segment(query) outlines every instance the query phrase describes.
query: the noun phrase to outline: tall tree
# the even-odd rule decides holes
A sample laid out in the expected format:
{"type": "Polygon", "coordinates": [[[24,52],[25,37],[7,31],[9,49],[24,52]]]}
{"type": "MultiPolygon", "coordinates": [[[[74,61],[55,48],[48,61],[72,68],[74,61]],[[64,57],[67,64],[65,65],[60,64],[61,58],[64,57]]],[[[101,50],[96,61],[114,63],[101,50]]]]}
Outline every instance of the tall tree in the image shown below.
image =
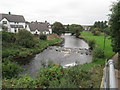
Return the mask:
{"type": "Polygon", "coordinates": [[[120,1],[119,1],[115,3],[114,3],[111,10],[112,14],[111,13],[109,22],[111,30],[112,43],[113,51],[118,52],[119,56],[119,64],[120,62],[120,1]]]}
{"type": "Polygon", "coordinates": [[[81,31],[83,31],[83,27],[81,25],[75,24],[73,24],[69,26],[69,30],[71,31],[72,35],[75,34],[77,38],[78,37],[79,37],[81,31]]]}
{"type": "Polygon", "coordinates": [[[55,22],[52,27],[53,33],[55,33],[59,35],[63,33],[65,30],[65,29],[62,23],[58,22],[55,22]]]}

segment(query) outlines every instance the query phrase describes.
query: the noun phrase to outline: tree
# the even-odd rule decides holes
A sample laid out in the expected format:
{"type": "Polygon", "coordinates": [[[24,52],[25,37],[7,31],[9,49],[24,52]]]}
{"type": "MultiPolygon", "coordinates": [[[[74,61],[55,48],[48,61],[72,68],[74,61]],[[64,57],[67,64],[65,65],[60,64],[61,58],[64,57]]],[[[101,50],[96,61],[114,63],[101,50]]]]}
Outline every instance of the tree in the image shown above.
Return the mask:
{"type": "Polygon", "coordinates": [[[92,31],[93,34],[97,36],[100,35],[101,31],[100,33],[100,28],[93,28],[92,31]]]}
{"type": "Polygon", "coordinates": [[[108,21],[96,21],[93,26],[91,30],[93,30],[95,28],[99,28],[101,32],[104,32],[104,29],[108,27],[107,22],[108,21]]]}
{"type": "Polygon", "coordinates": [[[69,29],[73,36],[75,33],[76,37],[79,37],[81,31],[82,32],[83,31],[83,27],[81,25],[73,24],[69,26],[69,29]]]}
{"type": "Polygon", "coordinates": [[[31,48],[35,46],[35,41],[33,36],[29,31],[22,29],[24,30],[20,30],[17,35],[17,44],[18,44],[27,48],[31,48]]]}
{"type": "Polygon", "coordinates": [[[118,60],[119,58],[119,64],[120,62],[120,1],[119,1],[115,3],[114,3],[111,10],[112,14],[110,16],[109,25],[110,23],[111,33],[112,43],[113,51],[118,52],[119,56],[118,60]]]}
{"type": "Polygon", "coordinates": [[[65,29],[62,23],[58,22],[55,22],[52,27],[53,33],[55,33],[59,35],[61,35],[65,30],[65,29]]]}

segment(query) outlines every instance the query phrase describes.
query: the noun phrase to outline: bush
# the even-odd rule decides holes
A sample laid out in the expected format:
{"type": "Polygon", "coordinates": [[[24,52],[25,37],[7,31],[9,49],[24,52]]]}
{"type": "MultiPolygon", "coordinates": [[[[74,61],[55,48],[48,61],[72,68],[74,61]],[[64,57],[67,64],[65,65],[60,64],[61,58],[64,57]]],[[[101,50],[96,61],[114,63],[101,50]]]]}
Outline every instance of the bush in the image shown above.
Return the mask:
{"type": "Polygon", "coordinates": [[[12,62],[8,59],[3,59],[2,68],[2,77],[4,78],[8,78],[9,79],[18,75],[19,72],[22,71],[22,68],[17,64],[13,62],[12,62]]]}
{"type": "Polygon", "coordinates": [[[88,43],[91,50],[93,50],[95,48],[95,44],[96,44],[95,40],[88,40],[88,43]]]}
{"type": "Polygon", "coordinates": [[[96,36],[100,35],[101,32],[99,31],[95,31],[93,34],[96,36]]]}
{"type": "Polygon", "coordinates": [[[104,50],[98,47],[96,47],[93,51],[93,56],[94,60],[97,58],[103,58],[104,56],[104,50]]]}
{"type": "Polygon", "coordinates": [[[100,35],[101,31],[100,33],[100,28],[94,28],[92,31],[93,35],[97,36],[100,35]]]}
{"type": "Polygon", "coordinates": [[[14,43],[16,40],[16,38],[14,33],[7,32],[3,31],[2,34],[2,42],[5,43],[3,42],[14,43]]]}
{"type": "Polygon", "coordinates": [[[35,42],[34,37],[29,31],[25,30],[20,30],[17,35],[17,44],[18,44],[27,48],[31,48],[35,46],[35,42]]]}
{"type": "Polygon", "coordinates": [[[47,39],[47,35],[43,34],[40,34],[39,38],[41,39],[39,40],[46,40],[47,39]]]}
{"type": "Polygon", "coordinates": [[[37,77],[40,82],[42,86],[48,87],[51,81],[57,80],[61,80],[59,79],[62,78],[64,73],[63,71],[63,67],[58,64],[52,64],[52,65],[46,68],[44,68],[40,70],[38,75],[40,76],[37,77]]]}

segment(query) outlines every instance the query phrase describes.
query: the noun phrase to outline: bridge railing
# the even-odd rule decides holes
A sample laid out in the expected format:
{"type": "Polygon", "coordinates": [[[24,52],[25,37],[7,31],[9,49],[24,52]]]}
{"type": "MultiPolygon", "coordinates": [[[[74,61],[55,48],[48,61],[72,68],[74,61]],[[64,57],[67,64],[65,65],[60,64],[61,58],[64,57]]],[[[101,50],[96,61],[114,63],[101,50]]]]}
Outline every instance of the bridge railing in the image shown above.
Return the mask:
{"type": "Polygon", "coordinates": [[[103,88],[107,89],[108,90],[108,88],[117,88],[116,85],[116,81],[115,72],[114,63],[112,59],[111,59],[105,63],[104,74],[103,88]]]}

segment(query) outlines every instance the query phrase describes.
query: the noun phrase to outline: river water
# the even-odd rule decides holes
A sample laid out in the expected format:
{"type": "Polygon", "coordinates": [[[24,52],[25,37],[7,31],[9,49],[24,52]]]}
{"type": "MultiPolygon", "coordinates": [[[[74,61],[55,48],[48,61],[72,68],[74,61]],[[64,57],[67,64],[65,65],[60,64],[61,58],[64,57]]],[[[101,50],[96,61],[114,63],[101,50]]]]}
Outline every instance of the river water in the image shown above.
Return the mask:
{"type": "Polygon", "coordinates": [[[75,36],[71,36],[66,34],[60,37],[64,38],[64,42],[62,46],[51,46],[46,49],[42,52],[33,56],[27,58],[23,60],[22,59],[21,66],[26,69],[23,73],[22,71],[23,74],[28,74],[33,77],[37,76],[36,75],[36,73],[41,67],[41,62],[51,62],[51,61],[55,63],[59,63],[61,65],[65,68],[70,67],[68,66],[73,66],[77,64],[81,64],[88,63],[92,61],[92,58],[91,51],[88,49],[89,47],[87,43],[81,39],[76,38],[75,36]]]}

